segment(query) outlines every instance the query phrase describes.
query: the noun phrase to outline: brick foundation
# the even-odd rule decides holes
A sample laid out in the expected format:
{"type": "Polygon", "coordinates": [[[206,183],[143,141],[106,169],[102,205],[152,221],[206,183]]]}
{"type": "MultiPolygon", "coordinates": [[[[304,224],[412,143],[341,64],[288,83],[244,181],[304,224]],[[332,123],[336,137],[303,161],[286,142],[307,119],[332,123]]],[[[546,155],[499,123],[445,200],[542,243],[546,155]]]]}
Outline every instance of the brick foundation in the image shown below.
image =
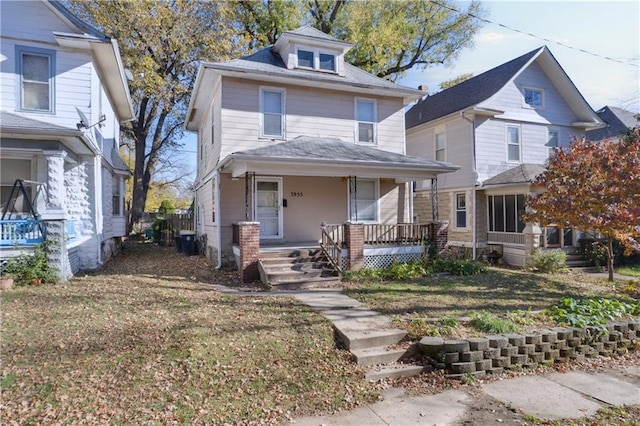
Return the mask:
{"type": "Polygon", "coordinates": [[[448,233],[449,221],[434,221],[429,224],[429,239],[435,243],[437,251],[439,252],[445,249],[448,243],[448,233]]]}

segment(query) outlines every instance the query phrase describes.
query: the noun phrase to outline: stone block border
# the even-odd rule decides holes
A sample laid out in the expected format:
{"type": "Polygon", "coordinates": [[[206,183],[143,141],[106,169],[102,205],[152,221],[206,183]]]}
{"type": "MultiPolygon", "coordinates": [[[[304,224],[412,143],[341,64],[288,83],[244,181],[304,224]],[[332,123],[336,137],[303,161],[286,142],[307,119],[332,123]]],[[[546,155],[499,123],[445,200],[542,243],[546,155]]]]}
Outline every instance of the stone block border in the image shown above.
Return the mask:
{"type": "Polygon", "coordinates": [[[575,327],[556,327],[523,334],[507,334],[457,340],[447,340],[437,337],[424,337],[418,344],[419,351],[428,357],[436,368],[445,370],[449,378],[459,379],[470,375],[477,376],[502,373],[505,369],[532,368],[541,365],[548,365],[582,360],[586,357],[607,356],[616,353],[624,353],[640,343],[640,320],[633,319],[614,322],[606,325],[604,330],[596,327],[579,328],[575,327]]]}

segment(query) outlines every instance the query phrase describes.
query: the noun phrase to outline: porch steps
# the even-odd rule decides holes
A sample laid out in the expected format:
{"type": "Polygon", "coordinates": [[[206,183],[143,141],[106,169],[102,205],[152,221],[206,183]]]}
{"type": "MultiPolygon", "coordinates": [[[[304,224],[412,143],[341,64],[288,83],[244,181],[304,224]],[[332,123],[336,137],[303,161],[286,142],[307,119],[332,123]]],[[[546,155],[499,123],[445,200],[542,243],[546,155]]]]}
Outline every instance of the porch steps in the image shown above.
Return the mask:
{"type": "Polygon", "coordinates": [[[577,253],[567,253],[567,258],[566,263],[568,268],[572,269],[585,268],[591,267],[592,265],[591,261],[583,259],[581,255],[577,253]]]}
{"type": "Polygon", "coordinates": [[[274,289],[279,290],[289,290],[313,288],[335,287],[340,285],[340,278],[337,272],[332,268],[319,247],[305,247],[303,248],[275,248],[261,249],[259,255],[262,280],[274,289]]]}

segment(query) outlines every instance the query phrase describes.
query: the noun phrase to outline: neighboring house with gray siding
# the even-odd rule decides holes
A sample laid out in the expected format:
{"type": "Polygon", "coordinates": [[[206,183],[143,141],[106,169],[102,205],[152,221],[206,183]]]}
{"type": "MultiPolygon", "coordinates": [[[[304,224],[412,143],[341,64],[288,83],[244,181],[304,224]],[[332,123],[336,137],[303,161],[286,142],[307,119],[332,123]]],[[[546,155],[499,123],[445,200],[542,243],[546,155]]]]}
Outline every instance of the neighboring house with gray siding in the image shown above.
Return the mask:
{"type": "Polygon", "coordinates": [[[541,172],[554,148],[568,146],[572,138],[584,136],[586,131],[602,126],[602,121],[588,104],[547,47],[541,47],[448,89],[421,100],[406,113],[407,154],[414,156],[452,162],[462,167],[458,172],[443,175],[435,182],[427,181],[417,182],[414,205],[417,222],[433,219],[431,183],[438,185],[437,212],[439,219],[450,220],[449,245],[470,248],[477,257],[486,249],[502,249],[506,263],[524,266],[528,253],[537,245],[548,247],[569,247],[577,243],[576,233],[553,226],[541,230],[534,224],[525,224],[520,218],[525,208],[525,196],[531,192],[533,179],[541,172]]]}
{"type": "Polygon", "coordinates": [[[75,17],[57,1],[15,1],[1,3],[0,37],[3,60],[0,66],[0,154],[1,185],[0,202],[3,213],[0,258],[5,259],[28,250],[44,239],[57,240],[62,246],[53,258],[61,279],[65,280],[78,271],[97,268],[119,249],[121,238],[125,235],[124,182],[130,175],[130,171],[119,156],[120,124],[135,118],[117,43],[75,17]],[[35,210],[35,219],[22,194],[9,198],[16,179],[21,179],[35,210]]]}
{"type": "Polygon", "coordinates": [[[412,222],[410,181],[431,178],[457,169],[454,165],[405,155],[404,106],[421,97],[423,93],[373,76],[347,63],[343,57],[352,45],[309,27],[302,28],[282,34],[275,44],[248,56],[225,62],[201,64],[187,115],[186,129],[198,134],[198,163],[196,183],[196,232],[206,238],[208,255],[220,264],[232,257],[234,223],[245,221],[259,222],[260,245],[293,243],[318,245],[321,234],[320,224],[342,224],[348,221],[379,225],[412,222]]]}

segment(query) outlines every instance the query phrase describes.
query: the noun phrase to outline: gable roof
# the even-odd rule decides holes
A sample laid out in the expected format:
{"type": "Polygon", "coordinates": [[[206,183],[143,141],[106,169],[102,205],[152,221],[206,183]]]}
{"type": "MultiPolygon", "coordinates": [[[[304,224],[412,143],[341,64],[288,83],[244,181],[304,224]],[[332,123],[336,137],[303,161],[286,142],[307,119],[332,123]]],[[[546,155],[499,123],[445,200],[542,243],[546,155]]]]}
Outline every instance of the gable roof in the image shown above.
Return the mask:
{"type": "Polygon", "coordinates": [[[78,31],[104,41],[109,41],[110,39],[103,33],[94,27],[83,21],[73,14],[67,9],[64,6],[60,1],[50,0],[45,2],[55,13],[69,24],[75,27],[78,31]]]}
{"type": "Polygon", "coordinates": [[[517,184],[532,183],[538,175],[542,173],[546,170],[546,166],[538,164],[531,164],[523,163],[496,175],[484,181],[482,186],[503,185],[512,185],[517,184]]]}
{"type": "Polygon", "coordinates": [[[454,164],[389,152],[366,146],[345,142],[339,139],[322,137],[301,136],[292,140],[229,154],[217,168],[235,173],[233,169],[234,163],[244,164],[239,169],[244,172],[252,168],[248,164],[273,171],[277,170],[279,174],[287,174],[287,168],[294,174],[303,172],[307,175],[330,176],[346,176],[350,175],[401,178],[428,176],[455,171],[461,168],[454,164]]]}
{"type": "Polygon", "coordinates": [[[405,120],[406,128],[410,128],[418,125],[465,109],[488,99],[496,93],[510,81],[541,49],[536,49],[506,63],[469,79],[450,88],[429,96],[421,100],[406,113],[405,120]]]}
{"type": "Polygon", "coordinates": [[[635,114],[622,108],[605,106],[596,112],[601,119],[607,124],[605,127],[587,132],[587,137],[591,140],[597,141],[609,138],[616,138],[620,136],[620,134],[640,125],[640,123],[636,117],[640,117],[640,114],[635,114]]]}
{"type": "MultiPolygon", "coordinates": [[[[601,121],[576,87],[547,47],[543,46],[450,88],[421,100],[408,111],[405,118],[405,125],[407,129],[455,113],[476,107],[483,109],[479,104],[490,99],[525,70],[532,62],[536,61],[581,121],[572,124],[576,126],[587,127],[602,125],[601,121]]],[[[492,115],[503,112],[491,110],[492,115]]]]}
{"type": "Polygon", "coordinates": [[[299,39],[301,38],[306,39],[314,39],[323,43],[327,43],[336,45],[340,45],[349,49],[353,44],[336,38],[308,25],[305,25],[294,30],[285,32],[279,37],[274,46],[277,48],[280,44],[290,38],[299,39]]]}

